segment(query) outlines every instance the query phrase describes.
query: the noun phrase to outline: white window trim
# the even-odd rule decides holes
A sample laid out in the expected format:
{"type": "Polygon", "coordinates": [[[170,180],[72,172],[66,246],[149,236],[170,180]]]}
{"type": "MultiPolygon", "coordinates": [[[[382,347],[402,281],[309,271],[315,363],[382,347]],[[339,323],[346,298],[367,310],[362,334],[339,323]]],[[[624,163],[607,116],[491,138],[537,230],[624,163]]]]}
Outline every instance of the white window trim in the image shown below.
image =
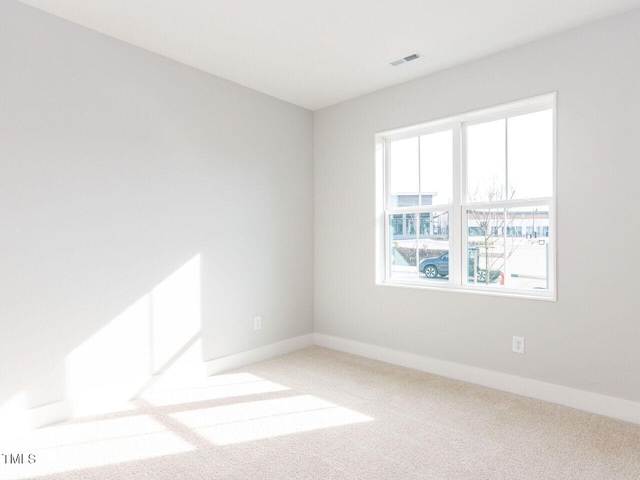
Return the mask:
{"type": "Polygon", "coordinates": [[[557,123],[556,92],[535,97],[406,127],[380,132],[375,135],[376,169],[376,258],[376,285],[498,296],[557,301],[557,239],[556,210],[556,135],[557,123]],[[407,212],[406,208],[389,208],[387,193],[390,189],[388,172],[389,144],[393,141],[439,132],[448,129],[452,129],[454,145],[460,146],[453,149],[453,204],[412,207],[410,212],[449,211],[452,225],[459,226],[449,230],[449,251],[458,253],[450,256],[451,265],[448,283],[430,284],[420,281],[392,279],[390,273],[388,231],[388,215],[407,212]],[[552,197],[495,201],[497,202],[466,202],[465,154],[462,150],[463,127],[478,123],[532,113],[543,110],[552,107],[553,124],[552,155],[552,197]],[[548,290],[526,290],[465,283],[461,277],[464,236],[467,226],[466,216],[462,210],[469,207],[507,208],[533,205],[533,204],[549,206],[549,246],[548,290]]]}

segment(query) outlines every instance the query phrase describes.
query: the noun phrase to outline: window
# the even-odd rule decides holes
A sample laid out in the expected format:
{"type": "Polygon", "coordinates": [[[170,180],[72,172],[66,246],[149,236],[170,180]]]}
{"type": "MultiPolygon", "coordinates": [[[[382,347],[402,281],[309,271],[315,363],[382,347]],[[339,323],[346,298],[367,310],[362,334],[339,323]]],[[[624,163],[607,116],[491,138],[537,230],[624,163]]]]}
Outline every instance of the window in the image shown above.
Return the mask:
{"type": "Polygon", "coordinates": [[[377,254],[377,281],[382,284],[415,286],[551,299],[555,299],[555,93],[481,111],[473,112],[434,122],[379,134],[376,138],[378,163],[377,254]]]}

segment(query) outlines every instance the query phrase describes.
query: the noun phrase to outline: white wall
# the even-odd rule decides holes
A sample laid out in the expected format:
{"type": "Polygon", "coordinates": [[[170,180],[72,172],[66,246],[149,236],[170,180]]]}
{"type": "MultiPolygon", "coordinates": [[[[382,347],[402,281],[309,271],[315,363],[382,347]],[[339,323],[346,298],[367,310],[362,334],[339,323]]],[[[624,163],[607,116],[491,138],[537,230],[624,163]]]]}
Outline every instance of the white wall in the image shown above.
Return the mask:
{"type": "Polygon", "coordinates": [[[640,183],[640,136],[637,131],[640,125],[640,11],[635,11],[424,78],[315,112],[315,332],[398,350],[640,402],[640,319],[636,305],[640,264],[638,252],[640,197],[637,190],[640,183]],[[380,286],[375,286],[375,222],[374,133],[555,91],[557,95],[558,302],[550,302],[380,286]],[[527,353],[521,356],[511,352],[512,335],[526,337],[527,353]]]}
{"type": "Polygon", "coordinates": [[[91,379],[94,367],[107,371],[117,364],[117,375],[155,373],[159,367],[177,360],[187,349],[198,343],[200,360],[209,360],[313,332],[313,113],[182,65],[9,0],[0,0],[0,406],[19,397],[28,408],[67,398],[70,353],[79,359],[100,352],[82,378],[91,379]],[[262,315],[262,330],[253,331],[253,316],[262,315]],[[196,338],[178,338],[185,324],[196,338]],[[143,340],[132,343],[133,332],[143,340]]]}

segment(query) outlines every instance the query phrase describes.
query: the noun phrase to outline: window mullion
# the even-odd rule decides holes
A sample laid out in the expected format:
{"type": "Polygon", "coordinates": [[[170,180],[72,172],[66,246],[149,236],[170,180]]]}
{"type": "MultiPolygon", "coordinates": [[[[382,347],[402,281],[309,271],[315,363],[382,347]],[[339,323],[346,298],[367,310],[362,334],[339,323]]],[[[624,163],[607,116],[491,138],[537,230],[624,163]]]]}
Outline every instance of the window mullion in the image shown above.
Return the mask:
{"type": "Polygon", "coordinates": [[[508,128],[509,118],[505,118],[504,124],[505,132],[505,148],[504,152],[505,164],[505,189],[504,200],[511,200],[509,186],[509,169],[508,164],[509,166],[508,150],[509,146],[508,135],[509,133],[508,128]]]}
{"type": "Polygon", "coordinates": [[[504,277],[503,278],[503,282],[505,277],[508,277],[509,272],[509,268],[507,254],[508,237],[507,233],[508,227],[508,208],[503,208],[503,226],[504,224],[503,233],[503,256],[502,263],[503,267],[502,269],[504,277]]]}
{"type": "Polygon", "coordinates": [[[421,206],[422,204],[422,190],[421,179],[422,181],[421,168],[422,164],[421,159],[421,144],[420,137],[417,137],[417,145],[418,153],[417,157],[418,165],[418,205],[421,206]]]}
{"type": "Polygon", "coordinates": [[[462,246],[463,238],[461,227],[462,223],[462,198],[465,193],[464,182],[464,142],[462,136],[462,126],[460,122],[453,124],[453,132],[452,136],[453,140],[452,158],[453,168],[452,176],[453,182],[452,190],[453,202],[453,207],[449,214],[451,220],[449,230],[449,247],[451,254],[449,257],[450,265],[450,281],[455,285],[462,285],[462,280],[463,250],[462,246]]]}
{"type": "Polygon", "coordinates": [[[389,214],[407,214],[416,212],[421,213],[433,212],[437,212],[451,207],[451,205],[444,204],[442,205],[430,205],[420,206],[391,208],[386,210],[389,214]]]}

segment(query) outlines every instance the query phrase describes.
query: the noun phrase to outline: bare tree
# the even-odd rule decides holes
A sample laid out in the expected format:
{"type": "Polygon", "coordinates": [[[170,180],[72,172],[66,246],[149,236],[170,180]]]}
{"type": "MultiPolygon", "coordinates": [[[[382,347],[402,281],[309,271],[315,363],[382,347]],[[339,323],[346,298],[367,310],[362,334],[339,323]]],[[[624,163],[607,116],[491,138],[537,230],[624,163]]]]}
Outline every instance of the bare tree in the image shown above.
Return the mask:
{"type": "MultiPolygon", "coordinates": [[[[492,273],[498,270],[503,271],[506,260],[510,257],[522,242],[523,236],[517,241],[507,242],[507,237],[515,219],[514,215],[509,213],[508,209],[502,208],[483,208],[467,210],[474,225],[468,224],[469,229],[476,233],[480,240],[469,244],[475,246],[479,249],[479,255],[473,262],[476,281],[488,284],[492,279],[492,273]],[[484,258],[484,270],[479,270],[477,260],[481,254],[484,258]],[[502,247],[502,252],[498,253],[500,247],[502,247]]],[[[469,201],[484,201],[489,202],[506,199],[504,185],[494,177],[492,182],[481,197],[477,189],[469,195],[469,201]]],[[[510,189],[508,200],[515,196],[515,189],[510,189]]]]}

